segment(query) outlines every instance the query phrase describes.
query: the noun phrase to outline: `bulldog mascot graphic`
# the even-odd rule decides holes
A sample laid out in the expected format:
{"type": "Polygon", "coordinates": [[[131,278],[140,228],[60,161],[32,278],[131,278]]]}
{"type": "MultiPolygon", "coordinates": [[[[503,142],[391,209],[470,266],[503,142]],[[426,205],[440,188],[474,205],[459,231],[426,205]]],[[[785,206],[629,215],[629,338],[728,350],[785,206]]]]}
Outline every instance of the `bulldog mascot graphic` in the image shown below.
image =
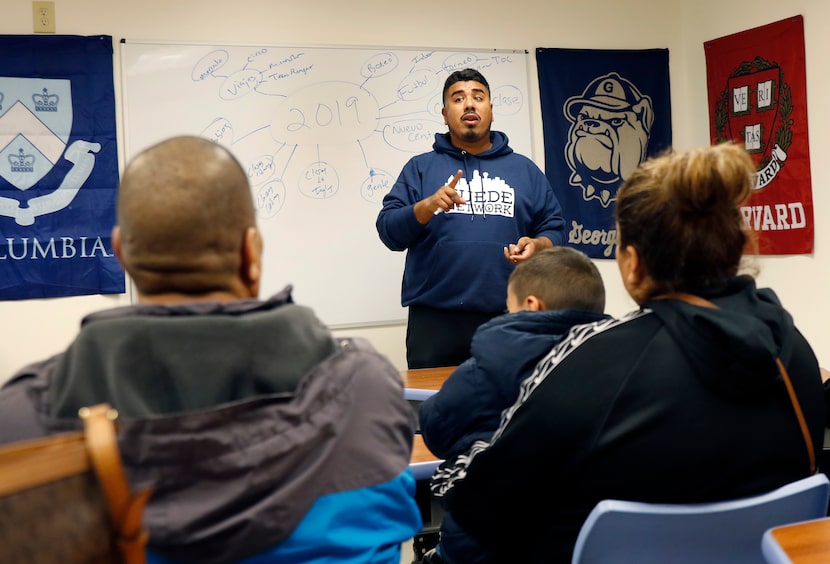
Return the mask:
{"type": "Polygon", "coordinates": [[[614,72],[593,80],[580,95],[569,98],[563,107],[564,113],[571,124],[565,149],[565,158],[572,172],[569,181],[571,185],[582,188],[584,201],[596,199],[605,207],[615,200],[618,186],[646,158],[649,139],[654,117],[651,97],[642,94],[635,85],[614,72]]]}

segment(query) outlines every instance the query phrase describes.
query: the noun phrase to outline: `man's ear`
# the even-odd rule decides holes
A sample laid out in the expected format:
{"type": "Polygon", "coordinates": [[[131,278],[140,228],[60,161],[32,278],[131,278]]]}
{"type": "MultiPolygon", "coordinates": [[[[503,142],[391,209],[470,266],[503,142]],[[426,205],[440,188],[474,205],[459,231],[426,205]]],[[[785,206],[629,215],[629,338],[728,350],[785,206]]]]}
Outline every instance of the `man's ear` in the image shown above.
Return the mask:
{"type": "Polygon", "coordinates": [[[121,244],[120,237],[120,229],[118,225],[113,227],[111,234],[111,241],[113,252],[121,265],[124,269],[124,264],[122,256],[121,244]]]}
{"type": "Polygon", "coordinates": [[[242,262],[240,272],[240,276],[242,280],[248,288],[252,297],[257,297],[259,294],[262,270],[262,263],[263,241],[259,230],[255,227],[248,227],[245,232],[242,251],[242,262]]]}
{"type": "Polygon", "coordinates": [[[444,119],[444,125],[449,125],[447,124],[446,115],[446,107],[442,107],[441,112],[442,115],[444,119]]]}

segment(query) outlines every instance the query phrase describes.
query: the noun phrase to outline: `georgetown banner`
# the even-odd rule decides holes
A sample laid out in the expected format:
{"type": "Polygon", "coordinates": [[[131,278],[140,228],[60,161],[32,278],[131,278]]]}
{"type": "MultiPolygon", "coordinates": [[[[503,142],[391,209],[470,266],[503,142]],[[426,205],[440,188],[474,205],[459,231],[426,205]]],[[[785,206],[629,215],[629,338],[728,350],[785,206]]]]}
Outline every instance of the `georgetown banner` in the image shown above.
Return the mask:
{"type": "Polygon", "coordinates": [[[546,174],[563,209],[568,243],[593,258],[614,258],[616,240],[614,208],[618,187],[643,160],[670,147],[672,139],[668,49],[630,50],[594,50],[542,48],[536,50],[543,125],[546,174]]]}
{"type": "Polygon", "coordinates": [[[113,76],[113,49],[111,36],[0,36],[0,299],[40,298],[90,294],[121,293],[125,288],[124,275],[113,253],[110,238],[115,219],[115,203],[118,175],[113,76]]]}
{"type": "Polygon", "coordinates": [[[748,226],[757,233],[760,255],[810,254],[813,250],[814,229],[807,114],[805,55],[803,17],[799,15],[777,22],[703,43],[706,58],[710,132],[712,144],[731,140],[741,143],[753,157],[757,167],[755,188],[748,202],[741,209],[748,226]]]}

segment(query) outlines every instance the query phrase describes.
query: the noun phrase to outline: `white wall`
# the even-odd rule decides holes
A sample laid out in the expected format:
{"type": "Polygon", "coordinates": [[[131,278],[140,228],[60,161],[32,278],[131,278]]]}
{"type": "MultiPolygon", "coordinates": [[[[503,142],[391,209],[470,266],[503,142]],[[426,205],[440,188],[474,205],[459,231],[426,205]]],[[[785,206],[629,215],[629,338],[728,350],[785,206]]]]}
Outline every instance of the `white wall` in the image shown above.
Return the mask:
{"type": "MultiPolygon", "coordinates": [[[[410,3],[363,0],[349,4],[338,0],[319,0],[307,3],[286,3],[269,0],[178,0],[174,2],[163,0],[55,0],[58,34],[109,34],[115,38],[217,42],[328,45],[377,45],[466,48],[525,48],[529,53],[534,152],[532,156],[543,167],[542,137],[534,52],[536,47],[555,47],[623,49],[669,48],[675,146],[683,148],[709,143],[703,42],[800,13],[805,16],[809,110],[816,234],[815,255],[762,259],[760,282],[775,288],[825,365],[830,363],[830,337],[820,329],[830,310],[819,289],[828,270],[830,229],[819,220],[830,205],[830,196],[822,192],[828,175],[819,165],[830,149],[821,134],[829,110],[819,105],[826,78],[822,58],[830,49],[830,37],[823,29],[830,18],[830,4],[822,0],[791,0],[786,4],[769,0],[698,0],[694,2],[641,0],[516,0],[509,2],[487,0],[459,5],[432,0],[410,3]]],[[[88,312],[130,302],[128,296],[88,297],[0,303],[0,383],[23,364],[61,350],[75,335],[80,318],[88,312]]],[[[404,326],[337,330],[341,335],[365,335],[400,368],[405,368],[404,326]]],[[[33,30],[30,1],[4,2],[0,34],[28,34],[33,30]]],[[[608,289],[608,311],[617,316],[635,307],[622,288],[613,261],[597,261],[608,289]]],[[[118,49],[116,45],[116,96],[120,96],[118,49]]]]}

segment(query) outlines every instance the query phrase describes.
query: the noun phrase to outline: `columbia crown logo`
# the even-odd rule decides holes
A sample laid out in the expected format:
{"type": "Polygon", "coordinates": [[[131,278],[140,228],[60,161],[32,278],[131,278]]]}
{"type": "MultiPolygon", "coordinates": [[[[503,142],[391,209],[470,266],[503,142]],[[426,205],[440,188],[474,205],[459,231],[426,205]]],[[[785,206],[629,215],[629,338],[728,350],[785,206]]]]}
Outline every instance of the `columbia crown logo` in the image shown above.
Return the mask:
{"type": "Polygon", "coordinates": [[[59,95],[49,93],[47,88],[43,88],[42,94],[35,93],[31,96],[34,103],[36,112],[58,112],[59,95]]]}
{"type": "Polygon", "coordinates": [[[24,150],[20,148],[17,155],[9,155],[9,160],[12,172],[20,172],[29,173],[34,172],[35,157],[31,154],[24,154],[24,150]]]}
{"type": "Polygon", "coordinates": [[[0,136],[7,141],[0,151],[0,176],[22,194],[34,187],[60,163],[65,170],[64,160],[72,166],[64,172],[58,185],[41,186],[32,195],[12,197],[0,194],[0,217],[11,217],[20,226],[31,226],[38,217],[54,213],[68,207],[95,168],[95,155],[101,151],[101,143],[78,139],[68,145],[73,121],[73,110],[71,80],[65,79],[54,79],[7,77],[0,76],[0,91],[5,96],[4,103],[5,110],[0,115],[0,136]]]}

